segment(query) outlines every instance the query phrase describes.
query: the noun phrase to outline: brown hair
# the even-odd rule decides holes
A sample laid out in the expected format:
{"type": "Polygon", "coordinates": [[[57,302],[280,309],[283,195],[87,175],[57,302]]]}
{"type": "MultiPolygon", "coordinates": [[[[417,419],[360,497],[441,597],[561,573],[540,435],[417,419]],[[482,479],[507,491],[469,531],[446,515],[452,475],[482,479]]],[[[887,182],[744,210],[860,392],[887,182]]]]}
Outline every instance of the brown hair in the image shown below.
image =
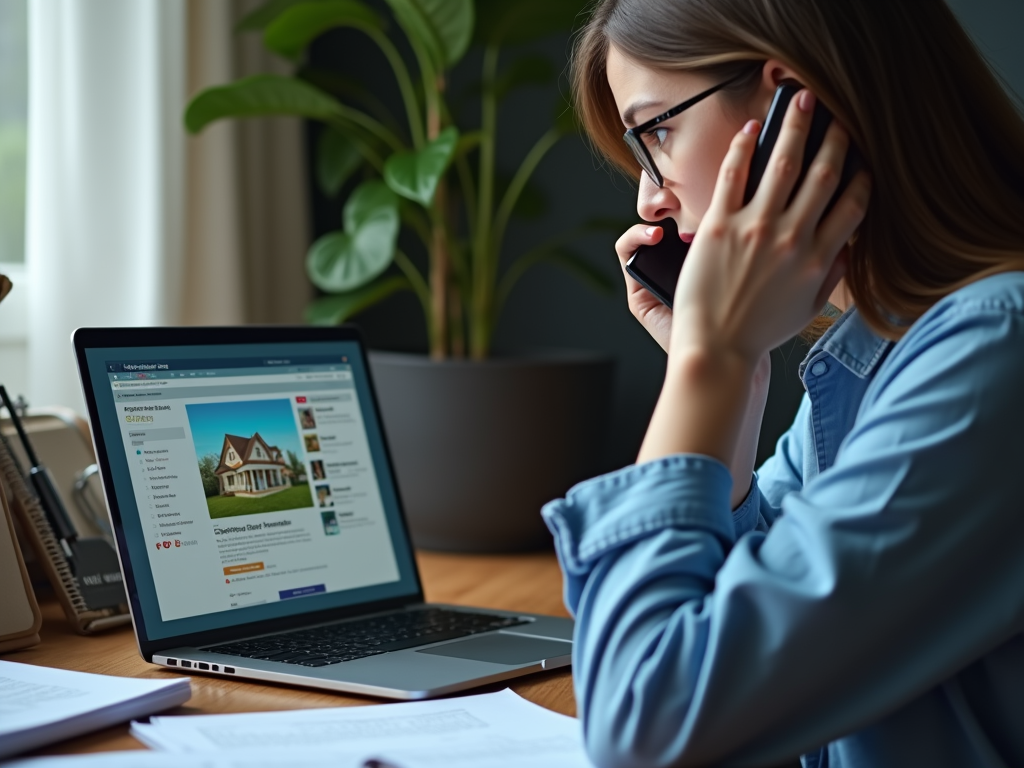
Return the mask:
{"type": "Polygon", "coordinates": [[[640,171],[621,138],[623,129],[604,69],[609,43],[636,60],[657,68],[696,71],[720,78],[750,70],[734,89],[749,89],[767,58],[776,58],[790,66],[842,122],[861,151],[872,174],[872,195],[868,211],[851,248],[846,280],[855,303],[870,328],[893,340],[938,300],[970,282],[1000,272],[1024,268],[1024,122],[1011,99],[943,0],[690,0],[599,0],[577,41],[573,57],[573,88],[578,113],[596,148],[632,178],[640,171]]]}

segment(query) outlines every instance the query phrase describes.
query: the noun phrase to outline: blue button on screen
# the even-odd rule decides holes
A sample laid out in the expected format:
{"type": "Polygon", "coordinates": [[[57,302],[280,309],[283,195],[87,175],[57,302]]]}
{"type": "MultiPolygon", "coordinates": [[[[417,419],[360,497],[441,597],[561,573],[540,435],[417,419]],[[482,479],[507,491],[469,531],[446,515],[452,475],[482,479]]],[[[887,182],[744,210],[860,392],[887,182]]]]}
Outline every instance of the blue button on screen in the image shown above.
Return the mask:
{"type": "Polygon", "coordinates": [[[278,593],[281,600],[292,598],[305,596],[320,593],[324,593],[326,590],[324,584],[315,585],[281,591],[278,593]]]}

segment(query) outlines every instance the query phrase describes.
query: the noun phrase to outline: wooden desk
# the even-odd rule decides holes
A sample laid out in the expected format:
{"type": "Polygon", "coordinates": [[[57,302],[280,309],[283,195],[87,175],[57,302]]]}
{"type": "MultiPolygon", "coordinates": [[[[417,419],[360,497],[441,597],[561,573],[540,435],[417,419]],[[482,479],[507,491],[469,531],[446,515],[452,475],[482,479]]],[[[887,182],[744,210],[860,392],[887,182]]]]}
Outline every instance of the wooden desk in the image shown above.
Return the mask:
{"type": "MultiPolygon", "coordinates": [[[[561,574],[553,553],[478,556],[421,552],[417,555],[427,601],[566,616],[562,600],[561,574]]],[[[178,675],[142,661],[130,627],[90,637],[72,634],[56,601],[49,601],[41,606],[44,617],[40,646],[4,655],[5,660],[114,675],[147,678],[164,678],[178,675]]],[[[374,704],[382,700],[228,679],[192,675],[192,698],[186,705],[163,714],[212,714],[374,704]]],[[[497,690],[508,686],[527,699],[560,713],[576,715],[570,670],[562,669],[531,675],[473,690],[477,692],[497,690]]],[[[47,755],[137,749],[145,747],[129,735],[127,724],[63,742],[29,755],[47,755]]]]}

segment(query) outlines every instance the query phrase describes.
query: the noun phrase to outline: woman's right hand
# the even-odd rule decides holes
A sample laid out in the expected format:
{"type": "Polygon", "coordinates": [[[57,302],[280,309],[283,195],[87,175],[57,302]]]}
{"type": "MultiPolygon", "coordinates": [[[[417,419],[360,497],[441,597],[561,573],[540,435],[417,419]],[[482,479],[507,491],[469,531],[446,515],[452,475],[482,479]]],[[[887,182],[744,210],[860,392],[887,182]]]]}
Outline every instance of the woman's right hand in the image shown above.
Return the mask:
{"type": "MultiPolygon", "coordinates": [[[[632,313],[664,350],[668,351],[673,312],[625,271],[625,264],[640,245],[652,245],[659,242],[664,233],[661,227],[648,224],[638,224],[627,230],[616,243],[616,250],[626,283],[628,304],[632,313]]],[[[743,501],[749,491],[758,443],[758,438],[769,389],[771,369],[770,354],[765,354],[758,363],[751,386],[750,400],[747,405],[736,453],[730,465],[730,471],[733,477],[732,508],[736,509],[743,501]]]]}
{"type": "Polygon", "coordinates": [[[626,284],[628,305],[631,312],[663,349],[668,353],[673,312],[625,271],[625,264],[641,245],[652,245],[658,243],[664,235],[663,227],[647,224],[637,224],[626,231],[618,240],[615,247],[626,284]]]}

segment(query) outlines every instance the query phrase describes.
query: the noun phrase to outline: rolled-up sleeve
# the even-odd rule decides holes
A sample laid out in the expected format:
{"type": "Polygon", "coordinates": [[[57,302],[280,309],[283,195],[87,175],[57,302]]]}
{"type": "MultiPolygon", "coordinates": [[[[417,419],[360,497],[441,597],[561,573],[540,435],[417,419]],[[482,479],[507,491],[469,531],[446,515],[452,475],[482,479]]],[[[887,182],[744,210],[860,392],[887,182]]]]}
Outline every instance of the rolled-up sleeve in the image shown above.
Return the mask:
{"type": "Polygon", "coordinates": [[[735,516],[729,508],[730,474],[721,463],[703,456],[672,456],[585,482],[543,509],[564,571],[566,603],[577,618],[573,663],[577,698],[589,754],[598,766],[736,765],[780,761],[848,733],[919,696],[1024,627],[1024,522],[1016,486],[1022,460],[1024,354],[1023,313],[996,306],[958,307],[933,314],[897,346],[865,396],[854,428],[842,445],[834,466],[796,490],[796,448],[768,466],[778,498],[766,500],[761,478],[735,516]],[[774,521],[767,533],[751,523],[754,508],[774,521]]]}

